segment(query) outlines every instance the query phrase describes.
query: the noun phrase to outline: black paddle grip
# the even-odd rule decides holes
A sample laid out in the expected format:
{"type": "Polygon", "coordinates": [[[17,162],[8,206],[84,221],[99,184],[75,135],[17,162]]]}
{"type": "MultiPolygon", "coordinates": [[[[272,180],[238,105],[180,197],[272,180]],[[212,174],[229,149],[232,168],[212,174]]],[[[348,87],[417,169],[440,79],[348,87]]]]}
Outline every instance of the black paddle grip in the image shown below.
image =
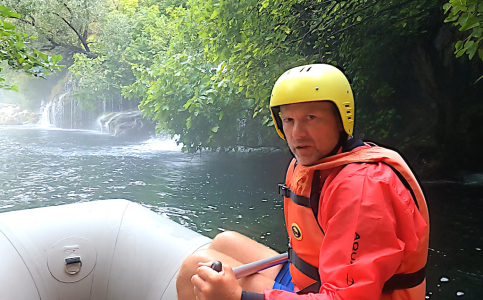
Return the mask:
{"type": "Polygon", "coordinates": [[[221,272],[222,270],[222,264],[221,262],[217,260],[218,261],[214,261],[211,266],[212,269],[218,272],[221,272]]]}

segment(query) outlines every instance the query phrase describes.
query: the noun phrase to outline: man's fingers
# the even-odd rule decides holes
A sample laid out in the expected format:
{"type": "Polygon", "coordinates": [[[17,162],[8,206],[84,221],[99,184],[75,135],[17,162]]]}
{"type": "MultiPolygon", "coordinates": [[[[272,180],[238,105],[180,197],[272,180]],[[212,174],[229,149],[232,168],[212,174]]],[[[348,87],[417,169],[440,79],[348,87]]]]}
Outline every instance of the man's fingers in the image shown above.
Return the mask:
{"type": "Polygon", "coordinates": [[[198,267],[203,266],[211,266],[214,261],[209,261],[211,262],[198,262],[198,267]]]}
{"type": "Polygon", "coordinates": [[[218,272],[212,269],[208,266],[200,266],[197,271],[197,275],[203,280],[208,281],[212,281],[213,278],[215,278],[215,276],[219,276],[223,274],[224,273],[222,269],[222,271],[218,273],[218,272]]]}
{"type": "Polygon", "coordinates": [[[193,275],[191,279],[191,283],[193,284],[195,291],[195,295],[196,293],[196,291],[200,292],[204,290],[208,285],[206,282],[197,275],[193,275]]]}
{"type": "Polygon", "coordinates": [[[237,300],[241,298],[242,289],[236,279],[231,268],[227,264],[223,267],[227,269],[219,273],[212,269],[206,265],[202,265],[197,269],[197,273],[191,277],[191,282],[193,286],[193,290],[197,300],[228,299],[235,299],[237,300]],[[235,298],[232,296],[235,295],[235,298]]]}

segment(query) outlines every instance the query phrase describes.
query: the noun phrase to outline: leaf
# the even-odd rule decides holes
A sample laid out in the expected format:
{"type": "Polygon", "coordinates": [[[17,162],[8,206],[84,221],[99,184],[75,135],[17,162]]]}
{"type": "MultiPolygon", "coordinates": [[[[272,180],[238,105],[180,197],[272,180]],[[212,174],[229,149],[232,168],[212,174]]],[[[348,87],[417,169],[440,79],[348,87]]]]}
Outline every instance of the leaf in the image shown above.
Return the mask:
{"type": "Polygon", "coordinates": [[[212,20],[216,18],[220,13],[220,9],[215,9],[211,15],[210,18],[212,20]]]}
{"type": "Polygon", "coordinates": [[[466,50],[473,46],[475,43],[473,42],[475,41],[469,40],[465,43],[464,48],[464,50],[466,50]]]}
{"type": "Polygon", "coordinates": [[[457,21],[457,22],[461,27],[465,26],[467,22],[470,15],[467,13],[462,13],[459,17],[457,21]]]}
{"type": "Polygon", "coordinates": [[[456,52],[455,51],[456,57],[456,58],[460,57],[467,51],[464,49],[462,49],[460,50],[456,52]]]}
{"type": "Polygon", "coordinates": [[[55,65],[60,62],[63,58],[62,55],[52,55],[52,63],[55,65]]]}
{"type": "Polygon", "coordinates": [[[461,49],[463,46],[463,41],[458,41],[455,46],[455,53],[460,50],[461,50],[461,49]]]}
{"type": "Polygon", "coordinates": [[[478,45],[477,43],[473,43],[467,50],[468,56],[469,54],[469,59],[471,60],[475,54],[478,49],[478,45]]]}
{"type": "Polygon", "coordinates": [[[445,18],[444,22],[446,23],[453,22],[457,20],[458,20],[459,16],[460,15],[455,14],[457,15],[451,15],[451,14],[446,18],[445,18]]]}
{"type": "Polygon", "coordinates": [[[0,15],[1,15],[8,18],[8,17],[15,18],[20,18],[20,15],[17,13],[13,12],[11,8],[1,5],[0,6],[0,15]]]}
{"type": "Polygon", "coordinates": [[[472,28],[477,26],[480,25],[481,18],[474,16],[470,16],[465,23],[459,30],[461,31],[465,31],[472,28]]]}
{"type": "Polygon", "coordinates": [[[14,30],[16,27],[13,25],[7,22],[3,21],[3,28],[6,30],[14,30]]]}
{"type": "Polygon", "coordinates": [[[185,110],[188,109],[191,105],[193,101],[193,98],[190,99],[185,103],[183,107],[184,107],[185,110]]]}
{"type": "Polygon", "coordinates": [[[259,10],[259,12],[260,12],[267,7],[268,7],[269,3],[269,0],[268,2],[267,0],[263,2],[259,10]]]}
{"type": "Polygon", "coordinates": [[[217,133],[219,129],[219,126],[218,125],[214,127],[211,129],[212,132],[217,133]]]}
{"type": "Polygon", "coordinates": [[[451,3],[446,3],[443,7],[445,15],[447,12],[448,14],[448,12],[452,7],[451,3]]]}
{"type": "Polygon", "coordinates": [[[476,27],[472,29],[474,30],[473,31],[471,35],[473,37],[474,37],[478,38],[482,36],[483,32],[483,27],[476,27]]]}

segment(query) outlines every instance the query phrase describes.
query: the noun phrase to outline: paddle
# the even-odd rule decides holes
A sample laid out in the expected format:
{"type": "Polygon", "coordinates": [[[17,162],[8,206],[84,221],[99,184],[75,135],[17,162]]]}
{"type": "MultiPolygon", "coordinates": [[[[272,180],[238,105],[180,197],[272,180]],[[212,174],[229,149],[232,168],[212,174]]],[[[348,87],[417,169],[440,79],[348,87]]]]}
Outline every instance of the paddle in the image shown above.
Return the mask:
{"type": "MultiPolygon", "coordinates": [[[[288,261],[288,253],[285,253],[278,255],[257,261],[233,268],[234,273],[236,278],[239,279],[254,274],[258,272],[285,262],[288,261]]],[[[211,266],[212,269],[220,273],[222,269],[222,263],[219,261],[215,261],[211,266]]]]}

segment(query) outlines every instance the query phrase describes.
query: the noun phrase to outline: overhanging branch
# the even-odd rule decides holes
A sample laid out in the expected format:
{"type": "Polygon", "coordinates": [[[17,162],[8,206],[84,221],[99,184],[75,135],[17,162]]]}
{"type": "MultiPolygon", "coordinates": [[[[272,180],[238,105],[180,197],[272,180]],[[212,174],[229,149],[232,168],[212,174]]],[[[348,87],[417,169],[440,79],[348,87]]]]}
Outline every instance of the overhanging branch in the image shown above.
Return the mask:
{"type": "Polygon", "coordinates": [[[91,52],[87,43],[85,39],[83,39],[82,35],[77,31],[73,25],[69,23],[66,19],[58,14],[59,13],[53,12],[54,15],[56,15],[64,21],[74,32],[77,36],[80,41],[84,47],[85,51],[89,53],[91,52]]]}

